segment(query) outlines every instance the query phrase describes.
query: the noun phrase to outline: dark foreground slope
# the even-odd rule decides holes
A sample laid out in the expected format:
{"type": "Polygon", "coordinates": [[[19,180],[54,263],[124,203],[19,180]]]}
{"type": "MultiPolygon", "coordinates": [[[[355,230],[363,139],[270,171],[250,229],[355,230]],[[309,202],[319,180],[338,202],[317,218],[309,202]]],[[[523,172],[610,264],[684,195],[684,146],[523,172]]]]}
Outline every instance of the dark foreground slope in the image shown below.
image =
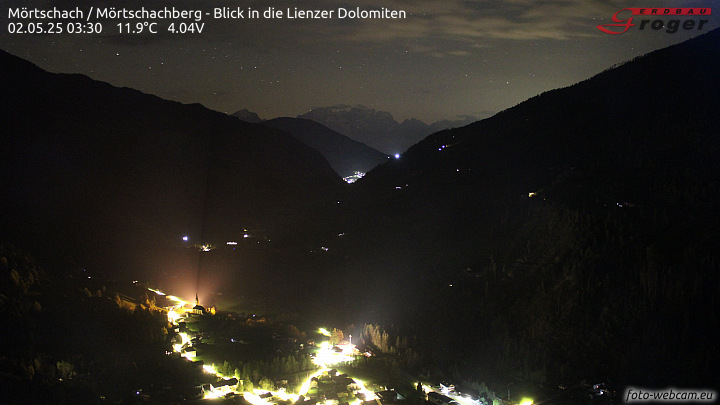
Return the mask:
{"type": "Polygon", "coordinates": [[[388,160],[388,156],[360,142],[355,141],[320,124],[306,119],[283,117],[285,118],[277,118],[263,122],[263,125],[285,131],[322,154],[341,177],[351,176],[357,171],[365,173],[388,160]]]}
{"type": "Polygon", "coordinates": [[[219,250],[229,241],[241,241],[247,230],[252,231],[253,243],[270,240],[276,246],[298,246],[294,241],[311,244],[322,231],[325,222],[331,218],[342,182],[321,155],[288,135],[275,130],[246,123],[196,105],[182,105],[125,88],[118,88],[78,75],[51,74],[7,53],[0,52],[0,118],[4,141],[0,153],[0,179],[3,194],[0,221],[3,235],[42,256],[113,275],[139,275],[144,279],[186,278],[189,292],[194,289],[199,260],[211,262],[210,256],[200,258],[195,248],[182,249],[181,236],[190,235],[188,244],[212,242],[219,250]]]}
{"type": "Polygon", "coordinates": [[[376,296],[362,300],[366,308],[412,320],[431,347],[444,346],[433,360],[464,377],[505,373],[545,382],[604,375],[636,383],[689,385],[719,384],[716,368],[720,355],[714,340],[720,330],[720,274],[718,202],[720,198],[720,110],[720,31],[715,31],[685,43],[648,54],[568,88],[547,92],[476,124],[431,135],[402,156],[372,171],[354,188],[365,197],[353,213],[365,219],[364,226],[347,231],[364,250],[362,261],[344,265],[356,274],[372,268],[376,296]]]}
{"type": "Polygon", "coordinates": [[[45,271],[28,253],[0,244],[0,319],[7,327],[0,329],[0,368],[3,380],[2,404],[68,404],[139,403],[138,391],[164,387],[173,387],[153,399],[153,403],[166,402],[171,398],[192,393],[192,385],[207,382],[207,376],[183,358],[165,355],[171,348],[167,316],[154,306],[155,296],[148,299],[147,290],[136,284],[108,284],[76,274],[59,274],[45,271]],[[139,298],[135,310],[126,293],[139,298]],[[122,301],[117,294],[119,286],[126,301],[122,301]]]}

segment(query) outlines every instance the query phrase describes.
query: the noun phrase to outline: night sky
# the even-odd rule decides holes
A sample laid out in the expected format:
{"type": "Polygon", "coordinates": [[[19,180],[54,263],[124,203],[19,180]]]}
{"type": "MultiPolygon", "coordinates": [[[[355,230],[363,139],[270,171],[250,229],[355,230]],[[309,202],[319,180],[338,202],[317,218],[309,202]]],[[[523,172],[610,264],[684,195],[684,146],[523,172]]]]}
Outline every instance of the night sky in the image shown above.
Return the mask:
{"type": "Polygon", "coordinates": [[[712,15],[702,31],[681,31],[673,34],[635,27],[622,35],[606,35],[595,26],[609,23],[614,12],[627,7],[710,7],[719,3],[704,1],[658,1],[514,0],[471,1],[453,0],[434,1],[312,0],[213,1],[187,0],[96,1],[80,0],[42,1],[2,0],[0,48],[31,61],[52,72],[79,73],[119,86],[124,86],[185,103],[200,103],[211,109],[231,113],[245,107],[265,118],[303,114],[312,108],[339,104],[362,105],[392,113],[397,120],[413,117],[428,122],[468,115],[484,118],[542,92],[578,82],[626,60],[684,40],[720,26],[720,19],[712,15]],[[22,6],[44,8],[81,8],[86,14],[91,6],[157,9],[202,10],[203,33],[170,34],[166,30],[170,22],[196,23],[195,19],[127,20],[102,21],[103,34],[9,34],[9,8],[22,6]],[[339,7],[370,10],[382,7],[407,12],[406,19],[251,19],[219,20],[212,15],[216,6],[264,11],[267,7],[335,10],[339,7]],[[117,23],[157,22],[158,34],[119,34],[117,23]]]}

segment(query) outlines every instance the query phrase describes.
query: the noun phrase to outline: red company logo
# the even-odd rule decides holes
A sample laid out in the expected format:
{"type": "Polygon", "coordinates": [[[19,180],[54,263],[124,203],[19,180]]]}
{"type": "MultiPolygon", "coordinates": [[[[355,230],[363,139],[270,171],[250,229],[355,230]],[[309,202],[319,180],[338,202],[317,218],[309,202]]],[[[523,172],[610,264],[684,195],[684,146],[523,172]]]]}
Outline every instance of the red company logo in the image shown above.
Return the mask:
{"type": "Polygon", "coordinates": [[[711,8],[625,8],[615,13],[611,18],[614,23],[598,25],[597,28],[604,33],[614,35],[625,33],[632,27],[638,25],[639,29],[644,30],[647,26],[653,30],[658,30],[665,28],[666,32],[671,34],[676,32],[680,29],[687,31],[692,30],[702,30],[704,26],[710,20],[704,19],[685,19],[681,25],[681,20],[677,19],[672,19],[667,21],[659,19],[652,20],[648,19],[641,20],[639,24],[633,24],[633,16],[645,16],[668,17],[683,16],[702,17],[711,15],[711,8]],[[630,10],[631,16],[625,19],[620,19],[619,14],[630,10]]]}

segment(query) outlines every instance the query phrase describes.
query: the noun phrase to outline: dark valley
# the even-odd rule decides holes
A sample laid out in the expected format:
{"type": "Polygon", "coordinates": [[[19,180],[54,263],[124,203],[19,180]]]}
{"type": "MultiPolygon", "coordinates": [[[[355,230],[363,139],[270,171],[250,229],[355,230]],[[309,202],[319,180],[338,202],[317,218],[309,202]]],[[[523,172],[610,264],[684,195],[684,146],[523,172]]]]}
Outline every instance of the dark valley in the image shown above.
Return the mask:
{"type": "MultiPolygon", "coordinates": [[[[146,290],[123,293],[121,286],[138,279],[165,290],[229,311],[199,322],[213,339],[239,331],[247,345],[273,340],[266,354],[282,353],[274,369],[257,358],[252,374],[248,352],[233,346],[228,373],[243,359],[250,368],[235,373],[253,384],[309,370],[306,346],[316,339],[302,333],[319,324],[339,325],[373,356],[345,365],[355,372],[379,375],[410,401],[422,401],[422,382],[454,382],[469,392],[503,403],[520,403],[518,392],[528,385],[548,404],[600,402],[585,392],[595,382],[654,387],[719,387],[720,275],[718,202],[720,198],[720,31],[716,30],[686,42],[647,54],[569,87],[545,92],[491,117],[465,126],[418,136],[397,159],[310,120],[310,116],[262,121],[247,111],[235,117],[73,75],[52,74],[8,53],[0,52],[0,120],[4,137],[0,152],[2,271],[2,313],[8,323],[20,325],[3,333],[3,372],[21,386],[55,390],[63,359],[38,331],[50,320],[69,330],[87,316],[96,332],[126,351],[128,343],[170,352],[174,326],[154,314],[146,290]],[[54,371],[49,389],[27,371],[34,357],[54,371]],[[123,295],[137,295],[137,319],[122,311],[123,295]],[[136,327],[137,335],[117,335],[117,323],[102,321],[104,315],[136,327]],[[96,286],[67,279],[86,272],[107,281],[96,286]],[[359,167],[370,172],[352,185],[340,178],[359,167]],[[43,263],[43,270],[10,244],[20,246],[43,263]],[[77,301],[84,304],[81,318],[70,309],[77,301]],[[251,306],[269,315],[257,320],[251,306]]],[[[314,388],[337,383],[343,373],[318,375],[314,388]]],[[[111,390],[104,385],[88,392],[73,386],[69,398],[111,390]]],[[[133,362],[102,357],[107,371],[133,362]]],[[[217,343],[205,343],[206,359],[219,358],[217,343]]],[[[207,314],[198,302],[186,316],[207,314]]],[[[74,338],[63,342],[77,357],[74,338]]],[[[342,333],[334,330],[330,340],[343,341],[342,333]]],[[[150,376],[158,370],[138,367],[150,376]]],[[[600,403],[620,403],[617,396],[600,403]]]]}

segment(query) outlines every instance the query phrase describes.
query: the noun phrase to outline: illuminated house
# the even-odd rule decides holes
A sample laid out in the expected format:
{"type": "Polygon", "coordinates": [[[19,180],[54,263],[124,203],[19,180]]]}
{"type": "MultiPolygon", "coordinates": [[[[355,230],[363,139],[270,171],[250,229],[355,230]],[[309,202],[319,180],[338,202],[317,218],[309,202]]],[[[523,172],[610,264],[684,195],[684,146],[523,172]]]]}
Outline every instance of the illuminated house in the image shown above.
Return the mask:
{"type": "Polygon", "coordinates": [[[444,395],[440,394],[436,392],[429,392],[427,396],[427,400],[431,403],[437,405],[459,405],[458,402],[444,395]]]}
{"type": "Polygon", "coordinates": [[[208,312],[207,311],[204,307],[199,304],[199,300],[197,294],[196,295],[196,305],[191,309],[193,310],[187,311],[191,314],[198,315],[204,315],[208,312]]]}
{"type": "Polygon", "coordinates": [[[234,392],[237,388],[239,381],[235,378],[232,378],[223,380],[208,384],[204,384],[202,387],[206,395],[210,395],[213,397],[217,397],[234,392]]]}

